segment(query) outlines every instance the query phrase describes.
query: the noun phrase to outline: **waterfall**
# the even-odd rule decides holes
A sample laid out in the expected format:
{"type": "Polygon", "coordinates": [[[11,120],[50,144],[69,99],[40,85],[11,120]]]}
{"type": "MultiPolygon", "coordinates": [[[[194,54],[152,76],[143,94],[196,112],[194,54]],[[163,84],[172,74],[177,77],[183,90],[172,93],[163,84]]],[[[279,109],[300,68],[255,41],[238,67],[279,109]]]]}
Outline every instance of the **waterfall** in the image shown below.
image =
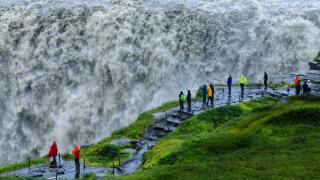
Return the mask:
{"type": "Polygon", "coordinates": [[[240,74],[245,74],[250,82],[256,82],[263,78],[263,72],[267,71],[270,78],[284,76],[291,72],[303,71],[307,70],[307,62],[315,56],[320,48],[320,2],[315,0],[182,0],[24,0],[15,0],[8,2],[0,1],[0,165],[23,160],[28,156],[44,156],[53,138],[57,140],[60,151],[70,150],[73,144],[84,144],[96,141],[108,135],[113,131],[131,123],[140,112],[177,97],[179,91],[197,87],[204,82],[224,83],[230,73],[236,80],[240,74]]]}

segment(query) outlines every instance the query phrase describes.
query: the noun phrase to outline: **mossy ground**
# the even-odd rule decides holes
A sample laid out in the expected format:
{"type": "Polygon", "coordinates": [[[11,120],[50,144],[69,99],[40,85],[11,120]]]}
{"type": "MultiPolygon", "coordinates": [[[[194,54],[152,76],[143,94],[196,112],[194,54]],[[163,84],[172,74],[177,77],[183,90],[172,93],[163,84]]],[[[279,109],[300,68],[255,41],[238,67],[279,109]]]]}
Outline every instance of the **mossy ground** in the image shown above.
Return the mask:
{"type": "Polygon", "coordinates": [[[144,164],[142,169],[133,174],[115,178],[118,179],[268,179],[315,179],[320,178],[320,99],[315,97],[291,97],[278,102],[275,98],[267,97],[263,98],[243,103],[237,105],[227,106],[209,110],[191,118],[185,122],[174,132],[169,136],[160,140],[153,148],[144,155],[144,164]]]}

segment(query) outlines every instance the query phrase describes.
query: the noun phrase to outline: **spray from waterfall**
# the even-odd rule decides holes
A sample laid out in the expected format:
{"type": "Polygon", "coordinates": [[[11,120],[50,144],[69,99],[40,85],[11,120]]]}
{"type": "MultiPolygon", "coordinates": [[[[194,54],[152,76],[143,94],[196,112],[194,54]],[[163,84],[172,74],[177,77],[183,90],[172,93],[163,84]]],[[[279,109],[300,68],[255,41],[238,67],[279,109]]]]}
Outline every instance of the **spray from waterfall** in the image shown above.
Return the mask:
{"type": "Polygon", "coordinates": [[[176,98],[181,89],[196,88],[204,82],[225,82],[230,72],[235,78],[244,73],[251,82],[262,79],[264,70],[271,76],[282,76],[294,71],[303,71],[307,69],[307,61],[313,58],[320,48],[320,3],[316,0],[300,1],[296,0],[288,2],[273,0],[266,2],[259,0],[241,0],[237,1],[225,0],[210,1],[206,0],[189,0],[183,1],[167,0],[163,1],[157,0],[80,0],[76,1],[68,0],[16,0],[8,2],[0,2],[0,165],[21,160],[30,155],[35,156],[45,155],[53,137],[62,151],[70,150],[72,145],[90,143],[110,134],[114,130],[129,124],[134,120],[139,112],[158,105],[165,101],[176,98]]]}

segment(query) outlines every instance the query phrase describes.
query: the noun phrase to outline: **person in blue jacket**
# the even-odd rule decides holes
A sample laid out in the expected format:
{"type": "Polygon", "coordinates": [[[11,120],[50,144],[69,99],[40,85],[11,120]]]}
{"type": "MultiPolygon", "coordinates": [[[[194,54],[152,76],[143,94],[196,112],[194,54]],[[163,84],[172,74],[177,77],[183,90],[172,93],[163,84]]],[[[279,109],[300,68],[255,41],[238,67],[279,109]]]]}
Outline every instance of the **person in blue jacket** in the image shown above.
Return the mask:
{"type": "Polygon", "coordinates": [[[230,74],[227,81],[228,89],[229,90],[228,93],[230,97],[231,95],[231,91],[232,81],[232,77],[230,74]]]}

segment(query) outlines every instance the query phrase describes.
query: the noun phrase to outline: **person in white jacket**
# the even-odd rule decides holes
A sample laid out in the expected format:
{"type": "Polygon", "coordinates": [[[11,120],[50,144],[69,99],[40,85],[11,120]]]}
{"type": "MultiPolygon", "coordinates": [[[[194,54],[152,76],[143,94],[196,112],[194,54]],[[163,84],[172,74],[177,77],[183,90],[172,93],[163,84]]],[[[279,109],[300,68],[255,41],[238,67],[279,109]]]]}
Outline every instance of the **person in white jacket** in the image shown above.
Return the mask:
{"type": "Polygon", "coordinates": [[[312,89],[312,85],[310,80],[307,80],[308,90],[308,95],[310,93],[312,89]]]}

